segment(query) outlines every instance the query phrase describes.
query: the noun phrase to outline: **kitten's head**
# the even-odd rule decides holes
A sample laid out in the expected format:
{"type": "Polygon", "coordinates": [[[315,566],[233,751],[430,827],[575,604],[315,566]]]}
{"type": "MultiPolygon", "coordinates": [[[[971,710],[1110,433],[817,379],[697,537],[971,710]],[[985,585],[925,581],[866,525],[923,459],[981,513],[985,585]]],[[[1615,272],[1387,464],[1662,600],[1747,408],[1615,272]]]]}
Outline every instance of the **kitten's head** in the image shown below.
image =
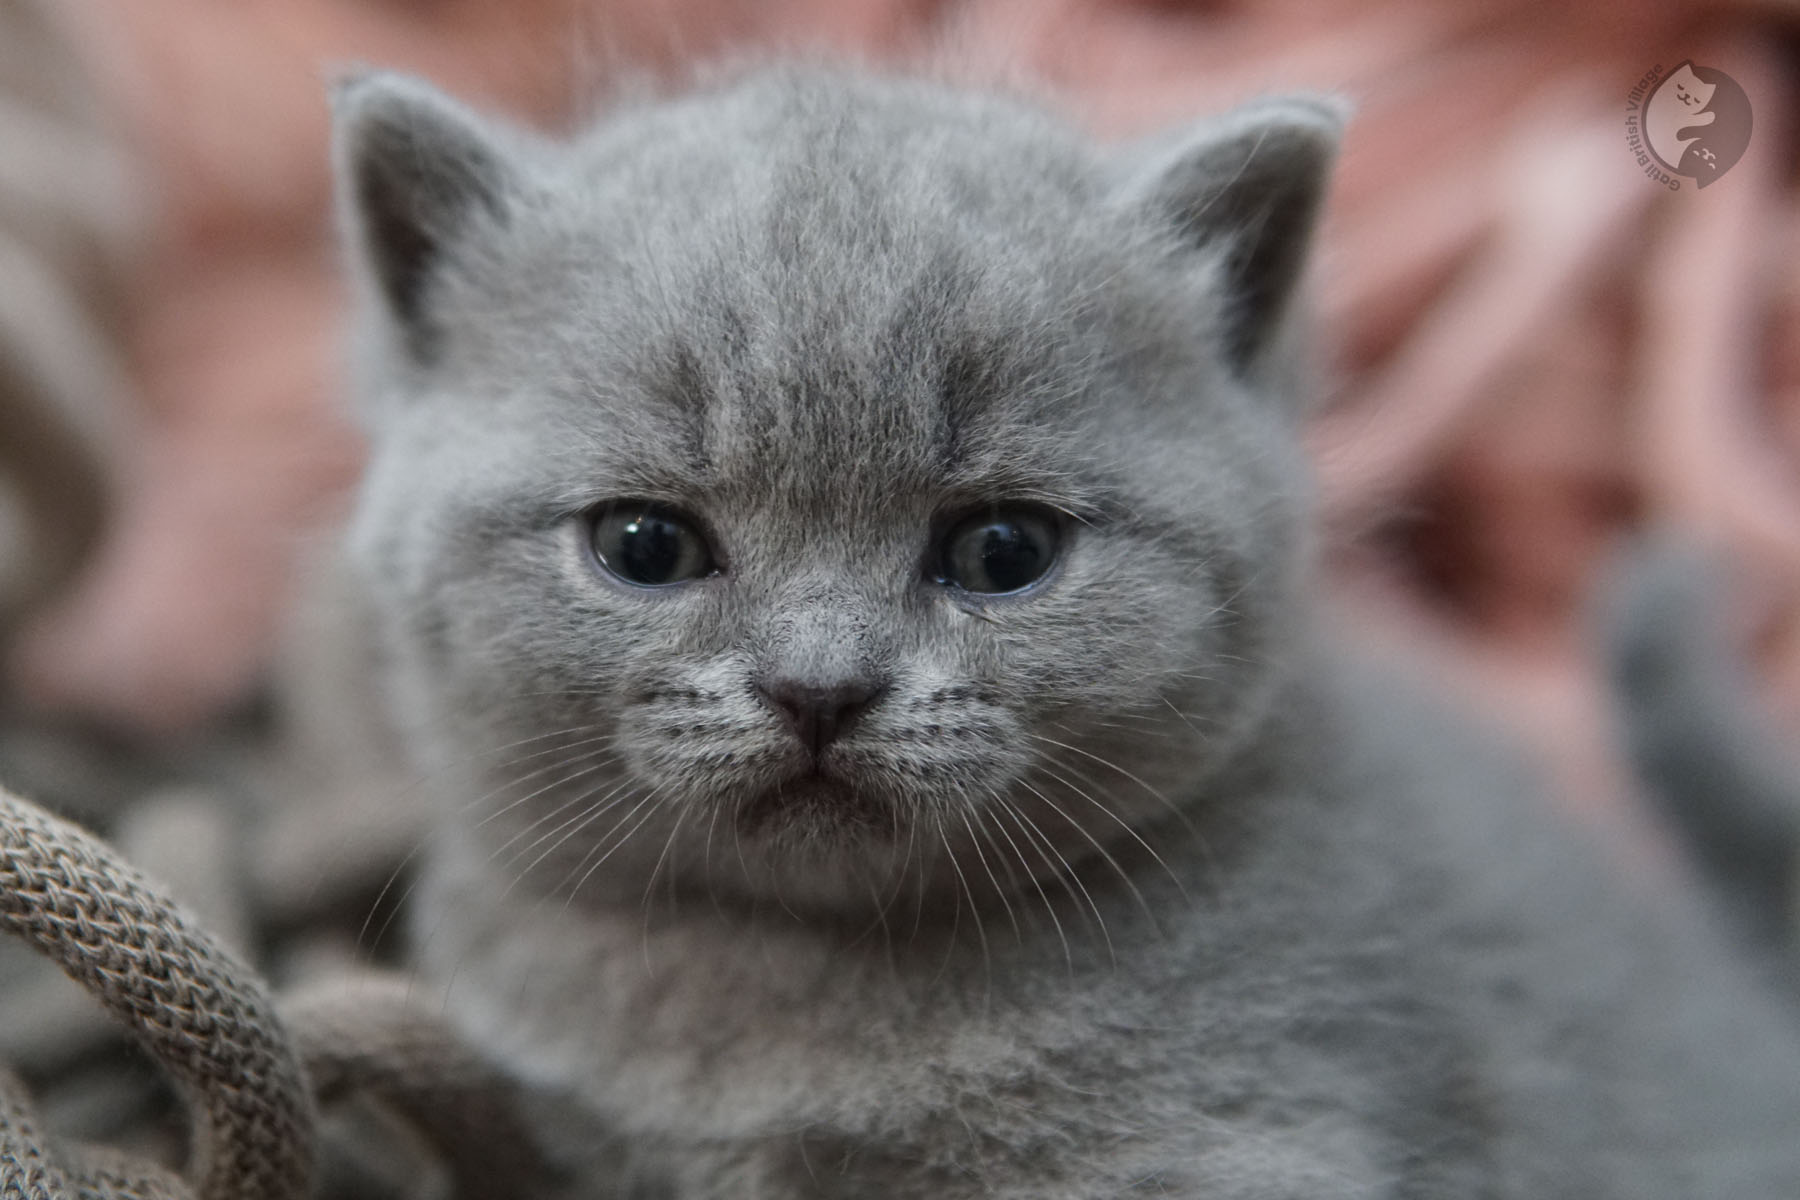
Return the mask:
{"type": "Polygon", "coordinates": [[[619,114],[571,144],[548,144],[482,120],[420,84],[383,75],[346,84],[337,103],[343,209],[366,298],[360,358],[373,453],[350,544],[387,628],[398,707],[428,768],[451,780],[500,868],[539,888],[640,897],[654,877],[673,887],[817,908],[1027,886],[1071,863],[1151,842],[1260,721],[1289,626],[1304,527],[1287,314],[1336,140],[1337,114],[1314,100],[1268,101],[1159,139],[1107,150],[1023,103],[832,70],[785,67],[619,114]]]}

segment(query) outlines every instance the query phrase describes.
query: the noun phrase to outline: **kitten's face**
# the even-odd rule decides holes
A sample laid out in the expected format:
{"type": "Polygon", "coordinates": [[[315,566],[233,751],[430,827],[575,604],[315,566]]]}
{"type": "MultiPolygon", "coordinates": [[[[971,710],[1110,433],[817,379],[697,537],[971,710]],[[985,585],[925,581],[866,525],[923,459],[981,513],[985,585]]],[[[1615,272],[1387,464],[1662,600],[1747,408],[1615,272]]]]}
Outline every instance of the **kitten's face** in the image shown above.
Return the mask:
{"type": "MultiPolygon", "coordinates": [[[[1258,713],[1289,606],[1298,504],[1286,403],[1259,393],[1261,330],[1233,325],[1232,264],[1175,246],[1157,186],[1113,181],[1102,158],[1050,124],[1010,108],[914,89],[797,75],[625,119],[571,151],[481,149],[500,172],[462,244],[446,239],[427,290],[416,261],[372,264],[396,320],[381,336],[374,458],[352,541],[395,638],[399,700],[428,764],[455,779],[500,868],[543,888],[635,900],[653,885],[816,908],[1018,890],[1085,858],[1141,854],[1258,713]]],[[[382,236],[382,196],[363,192],[367,228],[382,236]]]]}

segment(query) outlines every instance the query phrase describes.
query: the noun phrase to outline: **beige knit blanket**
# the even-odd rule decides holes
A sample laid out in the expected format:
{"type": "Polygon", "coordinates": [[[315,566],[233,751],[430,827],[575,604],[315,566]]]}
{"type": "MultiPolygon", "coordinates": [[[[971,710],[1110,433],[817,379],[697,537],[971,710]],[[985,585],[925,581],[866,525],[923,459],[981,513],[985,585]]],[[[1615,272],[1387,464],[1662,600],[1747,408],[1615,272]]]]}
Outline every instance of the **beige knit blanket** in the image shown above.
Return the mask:
{"type": "Polygon", "coordinates": [[[49,1142],[19,1081],[0,1067],[0,1200],[295,1200],[312,1194],[317,1110],[352,1096],[373,1097],[404,1118],[439,1155],[459,1196],[527,1196],[537,1190],[538,1164],[506,1080],[461,1044],[443,1022],[418,1002],[404,977],[371,972],[277,1002],[257,975],[95,837],[0,788],[0,929],[33,945],[98,999],[178,1086],[193,1123],[188,1161],[181,1175],[103,1148],[49,1142]]]}

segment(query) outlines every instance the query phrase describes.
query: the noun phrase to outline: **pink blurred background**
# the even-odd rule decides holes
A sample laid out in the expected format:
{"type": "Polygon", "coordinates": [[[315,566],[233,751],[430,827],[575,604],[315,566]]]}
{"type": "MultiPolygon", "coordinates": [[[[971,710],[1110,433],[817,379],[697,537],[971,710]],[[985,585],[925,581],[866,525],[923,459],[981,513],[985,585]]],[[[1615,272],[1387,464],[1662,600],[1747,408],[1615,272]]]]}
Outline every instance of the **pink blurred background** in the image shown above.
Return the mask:
{"type": "MultiPolygon", "coordinates": [[[[1734,553],[1744,572],[1737,629],[1781,711],[1800,724],[1800,211],[1794,184],[1798,5],[1773,3],[1312,0],[1188,3],[1177,0],[611,0],[86,0],[0,0],[0,20],[38,23],[84,67],[90,105],[82,126],[107,146],[116,195],[95,210],[97,268],[76,281],[118,371],[106,377],[101,433],[74,437],[103,500],[84,554],[45,572],[6,625],[3,693],[24,710],[73,714],[148,741],[192,738],[255,691],[272,661],[304,556],[327,529],[358,469],[359,442],[341,413],[336,348],[343,317],[329,211],[324,84],[331,63],[368,62],[412,69],[467,97],[549,126],[566,123],[619,72],[669,72],[727,50],[837,46],[882,61],[947,56],[972,72],[1033,76],[1068,94],[1072,110],[1105,134],[1123,134],[1287,87],[1338,90],[1358,106],[1316,267],[1327,393],[1311,432],[1326,506],[1326,559],[1366,636],[1428,656],[1537,740],[1596,813],[1621,793],[1586,625],[1603,564],[1624,533],[1673,522],[1734,553]],[[1712,187],[1669,192],[1644,177],[1625,145],[1626,95],[1647,70],[1689,60],[1726,70],[1750,95],[1756,125],[1746,157],[1712,187]]],[[[0,393],[0,406],[54,405],[24,388],[0,393]]]]}

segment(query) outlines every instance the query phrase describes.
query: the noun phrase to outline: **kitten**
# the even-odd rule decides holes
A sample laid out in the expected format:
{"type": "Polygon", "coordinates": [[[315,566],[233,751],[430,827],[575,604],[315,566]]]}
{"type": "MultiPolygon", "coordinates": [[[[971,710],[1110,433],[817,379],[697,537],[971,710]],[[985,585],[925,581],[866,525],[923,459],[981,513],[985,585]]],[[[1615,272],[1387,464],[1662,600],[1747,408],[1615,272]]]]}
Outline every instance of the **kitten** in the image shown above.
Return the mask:
{"type": "Polygon", "coordinates": [[[380,625],[381,675],[418,765],[442,789],[443,817],[415,909],[418,959],[457,1021],[526,1080],[616,1136],[624,1155],[579,1194],[699,1197],[1516,1197],[1520,1200],[1800,1196],[1800,1030],[1736,965],[1686,898],[1619,882],[1552,817],[1533,780],[1430,700],[1344,658],[1315,618],[1293,298],[1339,133],[1337,110],[1312,98],[1273,99],[1129,146],[1102,148],[1027,102],[846,69],[789,65],[743,73],[681,99],[628,106],[565,144],[500,127],[416,82],[382,75],[347,83],[336,102],[343,209],[366,303],[357,352],[373,453],[347,544],[380,625]]]}

